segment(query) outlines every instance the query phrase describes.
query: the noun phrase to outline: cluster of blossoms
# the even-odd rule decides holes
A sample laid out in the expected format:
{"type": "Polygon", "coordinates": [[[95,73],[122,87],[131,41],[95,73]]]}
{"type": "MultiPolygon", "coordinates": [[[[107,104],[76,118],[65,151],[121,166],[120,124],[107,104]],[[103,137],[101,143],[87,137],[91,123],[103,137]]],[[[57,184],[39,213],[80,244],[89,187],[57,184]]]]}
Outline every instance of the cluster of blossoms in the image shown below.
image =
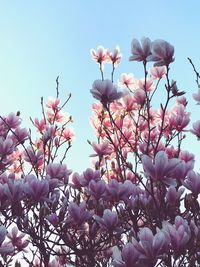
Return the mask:
{"type": "MultiPolygon", "coordinates": [[[[189,130],[190,114],[187,110],[187,100],[183,92],[178,89],[176,81],[171,79],[170,66],[174,60],[174,47],[164,40],[153,41],[144,37],[140,43],[135,38],[132,42],[130,61],[142,62],[145,78],[137,79],[130,73],[123,73],[115,84],[114,73],[122,58],[118,47],[112,52],[101,47],[91,51],[92,57],[100,67],[101,79],[93,82],[91,93],[98,102],[93,104],[93,114],[91,121],[97,138],[97,142],[89,142],[92,148],[92,166],[81,173],[71,172],[64,163],[74,135],[68,124],[73,120],[62,111],[69,98],[60,105],[57,80],[57,98],[49,99],[46,108],[41,100],[43,119],[31,120],[40,137],[33,141],[32,132],[19,127],[21,122],[18,114],[11,114],[0,118],[0,248],[0,266],[17,266],[50,267],[64,267],[68,266],[81,267],[159,267],[200,266],[200,219],[199,214],[200,174],[194,171],[195,155],[182,149],[182,144],[189,131],[200,139],[200,121],[195,122],[189,130]],[[163,87],[166,97],[164,103],[155,104],[155,99],[160,87],[163,87]],[[112,63],[111,79],[104,79],[103,63],[112,63]],[[154,61],[154,66],[148,67],[154,61]]],[[[192,96],[200,104],[200,90],[192,96]]],[[[198,73],[193,64],[198,86],[198,73]]]]}

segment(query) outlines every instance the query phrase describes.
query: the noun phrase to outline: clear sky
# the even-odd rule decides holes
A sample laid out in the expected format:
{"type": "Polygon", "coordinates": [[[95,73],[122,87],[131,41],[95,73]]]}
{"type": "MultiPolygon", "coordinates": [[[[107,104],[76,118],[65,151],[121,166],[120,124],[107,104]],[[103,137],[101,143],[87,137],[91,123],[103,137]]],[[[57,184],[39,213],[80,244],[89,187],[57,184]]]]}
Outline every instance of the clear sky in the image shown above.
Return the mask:
{"type": "MultiPolygon", "coordinates": [[[[74,119],[74,127],[76,134],[74,145],[66,161],[67,165],[75,171],[83,170],[89,166],[88,155],[92,152],[86,140],[94,140],[93,131],[89,123],[89,118],[91,114],[91,105],[93,100],[89,91],[94,80],[100,77],[97,66],[91,61],[89,52],[91,48],[95,48],[99,45],[112,48],[119,44],[123,55],[123,61],[116,73],[116,80],[122,72],[133,72],[137,78],[141,78],[141,67],[138,63],[128,62],[132,37],[139,38],[145,36],[154,39],[165,39],[175,46],[175,54],[176,60],[172,69],[179,87],[186,92],[189,102],[189,109],[194,113],[193,120],[200,119],[200,107],[194,105],[190,95],[197,90],[193,73],[191,67],[187,61],[187,56],[191,57],[200,69],[200,36],[199,32],[200,20],[200,1],[174,0],[163,1],[159,0],[133,1],[104,0],[100,1],[94,0],[61,0],[23,0],[0,0],[0,85],[1,115],[20,110],[25,125],[29,122],[29,116],[35,117],[40,115],[40,97],[54,96],[55,78],[60,75],[60,88],[63,99],[71,91],[72,97],[66,110],[71,113],[74,119]]],[[[196,139],[192,137],[185,145],[191,152],[200,153],[200,143],[196,143],[196,139]]]]}

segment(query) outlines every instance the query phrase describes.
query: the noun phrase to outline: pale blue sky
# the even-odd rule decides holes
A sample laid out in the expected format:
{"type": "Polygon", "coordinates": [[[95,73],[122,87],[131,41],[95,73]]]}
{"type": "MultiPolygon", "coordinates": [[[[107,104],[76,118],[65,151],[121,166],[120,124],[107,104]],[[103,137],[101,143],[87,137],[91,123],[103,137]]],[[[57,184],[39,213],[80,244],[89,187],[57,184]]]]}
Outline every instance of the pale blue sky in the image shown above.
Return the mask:
{"type": "MultiPolygon", "coordinates": [[[[76,134],[76,140],[66,161],[70,168],[79,171],[89,166],[88,155],[92,152],[86,140],[93,138],[93,131],[89,123],[91,111],[92,98],[89,91],[94,80],[100,77],[97,66],[90,59],[89,50],[101,44],[106,47],[112,48],[116,45],[120,46],[123,56],[123,61],[116,73],[116,80],[121,72],[133,72],[137,78],[141,78],[141,65],[127,61],[130,54],[130,44],[133,37],[140,38],[145,35],[153,40],[160,38],[165,39],[175,46],[175,54],[176,60],[172,69],[175,78],[178,82],[179,87],[187,92],[188,98],[191,102],[191,94],[197,90],[194,80],[194,76],[191,67],[187,61],[188,56],[193,58],[200,70],[200,36],[199,32],[200,18],[199,14],[200,4],[199,0],[193,1],[169,0],[123,1],[111,0],[96,1],[86,0],[82,1],[40,0],[11,0],[13,1],[3,0],[0,3],[0,87],[1,113],[21,111],[24,123],[28,122],[30,116],[35,117],[40,114],[40,99],[42,95],[46,98],[54,93],[56,76],[60,74],[61,93],[63,97],[71,92],[72,98],[68,105],[67,111],[71,113],[74,119],[74,127],[76,134]]],[[[193,120],[199,120],[200,108],[192,102],[188,106],[194,113],[193,120]]],[[[195,138],[191,138],[185,146],[192,151],[198,153],[200,146],[200,142],[195,145],[195,150],[191,145],[196,143],[195,138]]]]}

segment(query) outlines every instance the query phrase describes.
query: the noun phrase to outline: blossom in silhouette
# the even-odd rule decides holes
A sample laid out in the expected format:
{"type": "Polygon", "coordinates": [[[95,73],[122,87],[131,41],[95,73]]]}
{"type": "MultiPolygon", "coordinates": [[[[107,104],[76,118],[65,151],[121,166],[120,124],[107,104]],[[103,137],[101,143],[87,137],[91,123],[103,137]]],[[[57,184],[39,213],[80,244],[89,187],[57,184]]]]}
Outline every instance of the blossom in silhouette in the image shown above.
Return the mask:
{"type": "Polygon", "coordinates": [[[174,48],[171,44],[164,40],[160,39],[153,41],[152,44],[151,51],[152,53],[151,60],[156,62],[155,63],[154,66],[163,66],[163,65],[167,66],[174,61],[174,48]]]}
{"type": "Polygon", "coordinates": [[[92,93],[93,97],[101,101],[101,103],[105,106],[110,103],[111,103],[116,100],[117,100],[123,96],[123,93],[117,91],[117,87],[113,85],[113,83],[109,80],[108,79],[103,81],[102,80],[98,80],[94,81],[92,89],[89,91],[92,93]]]}
{"type": "Polygon", "coordinates": [[[151,60],[151,40],[148,38],[143,37],[141,40],[141,45],[138,40],[134,38],[132,41],[131,46],[131,51],[132,55],[129,57],[129,61],[147,61],[151,60]]]}

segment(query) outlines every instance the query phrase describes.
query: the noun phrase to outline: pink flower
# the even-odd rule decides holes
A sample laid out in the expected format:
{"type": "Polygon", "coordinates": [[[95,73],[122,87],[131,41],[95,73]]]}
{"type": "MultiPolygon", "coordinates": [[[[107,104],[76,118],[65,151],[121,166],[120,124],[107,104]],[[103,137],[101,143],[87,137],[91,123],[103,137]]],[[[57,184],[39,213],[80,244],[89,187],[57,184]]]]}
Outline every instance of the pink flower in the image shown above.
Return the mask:
{"type": "Polygon", "coordinates": [[[170,238],[171,247],[176,251],[174,252],[181,252],[181,249],[183,249],[189,241],[189,240],[191,236],[191,231],[189,227],[188,222],[180,216],[176,216],[174,225],[172,225],[168,222],[163,222],[163,230],[167,232],[170,238]]]}
{"type": "Polygon", "coordinates": [[[43,132],[46,128],[46,123],[44,119],[40,120],[40,121],[36,118],[35,117],[34,124],[38,130],[39,132],[43,132]]]}
{"type": "Polygon", "coordinates": [[[165,179],[171,177],[176,167],[180,162],[181,161],[175,158],[171,159],[168,159],[167,154],[166,155],[165,151],[160,151],[156,154],[155,159],[153,163],[152,160],[149,156],[145,155],[142,156],[142,162],[144,170],[147,176],[155,181],[160,180],[166,181],[166,183],[170,182],[170,179],[165,179]]]}
{"type": "Polygon", "coordinates": [[[141,45],[137,39],[133,39],[132,42],[131,47],[131,51],[132,55],[130,56],[129,61],[148,61],[150,60],[151,52],[151,42],[149,38],[147,38],[143,37],[141,40],[141,45]]]}
{"type": "Polygon", "coordinates": [[[89,184],[89,190],[91,194],[92,195],[97,199],[103,198],[102,197],[106,189],[106,185],[104,181],[102,180],[95,182],[97,181],[91,180],[89,184]]]}
{"type": "Polygon", "coordinates": [[[194,194],[195,194],[197,197],[200,192],[200,175],[199,173],[195,173],[192,169],[191,172],[190,170],[187,176],[187,178],[183,183],[183,185],[188,189],[194,194]]]}
{"type": "Polygon", "coordinates": [[[116,47],[113,52],[111,52],[108,50],[107,52],[108,60],[110,60],[112,64],[116,66],[117,65],[120,63],[122,56],[121,52],[120,54],[120,50],[119,46],[116,46],[116,47]]]}
{"type": "Polygon", "coordinates": [[[135,101],[135,97],[131,94],[127,94],[123,97],[122,102],[123,100],[123,105],[125,109],[127,112],[131,112],[133,110],[137,109],[137,105],[135,101]]]}
{"type": "Polygon", "coordinates": [[[89,91],[92,93],[93,97],[101,101],[101,103],[105,106],[109,103],[111,103],[116,100],[122,97],[123,95],[123,93],[121,92],[117,92],[117,89],[110,80],[106,79],[108,80],[101,81],[103,80],[98,80],[94,81],[93,86],[93,88],[89,91]]]}
{"type": "Polygon", "coordinates": [[[60,100],[61,99],[57,98],[50,97],[49,96],[48,101],[46,105],[47,107],[54,110],[54,111],[59,109],[58,104],[59,106],[60,100]]]}
{"type": "Polygon", "coordinates": [[[176,130],[180,132],[181,131],[188,125],[190,121],[189,114],[185,114],[184,116],[180,115],[176,115],[172,114],[169,118],[169,125],[171,128],[176,130]]]}
{"type": "Polygon", "coordinates": [[[196,136],[199,141],[200,137],[200,120],[196,121],[195,124],[194,122],[192,126],[193,128],[194,129],[190,130],[195,136],[196,134],[196,136]]]}
{"type": "Polygon", "coordinates": [[[97,153],[95,154],[90,155],[90,157],[99,156],[99,157],[103,157],[103,156],[111,154],[112,151],[110,147],[109,148],[109,143],[105,142],[104,143],[96,144],[97,143],[92,143],[92,146],[94,150],[97,153]]]}
{"type": "Polygon", "coordinates": [[[158,80],[162,78],[166,75],[167,69],[166,71],[166,66],[161,66],[159,67],[153,67],[150,72],[151,73],[151,77],[154,79],[158,79],[158,80]]]}
{"type": "Polygon", "coordinates": [[[62,110],[56,111],[56,112],[50,109],[49,108],[46,112],[48,118],[47,119],[49,123],[59,122],[63,122],[68,120],[69,119],[69,115],[65,112],[62,110]]]}
{"type": "Polygon", "coordinates": [[[58,163],[51,163],[47,165],[46,170],[46,174],[52,179],[57,179],[61,181],[64,181],[65,183],[65,185],[68,181],[69,177],[72,172],[71,170],[67,169],[67,167],[64,163],[63,165],[58,163]]]}
{"type": "Polygon", "coordinates": [[[181,105],[186,106],[188,102],[187,101],[186,97],[182,96],[179,97],[178,96],[176,100],[178,105],[181,105]]]}
{"type": "Polygon", "coordinates": [[[108,59],[107,48],[106,50],[103,46],[99,46],[98,45],[97,50],[91,49],[90,52],[93,60],[100,64],[101,64],[107,61],[108,59]]]}
{"type": "Polygon", "coordinates": [[[19,234],[18,236],[18,229],[15,225],[15,227],[13,227],[11,232],[10,233],[9,232],[7,236],[11,241],[13,246],[17,248],[18,250],[19,251],[23,251],[21,250],[26,251],[23,249],[28,246],[29,242],[28,240],[22,240],[22,238],[26,235],[24,234],[19,234]]]}
{"type": "Polygon", "coordinates": [[[1,137],[0,138],[0,157],[2,157],[12,154],[12,153],[14,150],[14,144],[11,138],[7,137],[8,138],[4,139],[1,137]]]}
{"type": "Polygon", "coordinates": [[[110,232],[111,232],[115,229],[118,224],[118,216],[116,211],[112,211],[108,209],[105,209],[103,213],[103,217],[101,219],[99,216],[95,216],[96,221],[100,224],[102,228],[106,229],[110,232]]]}
{"type": "Polygon", "coordinates": [[[21,121],[22,120],[18,117],[20,116],[15,115],[14,113],[10,113],[5,119],[6,123],[6,125],[10,128],[14,129],[18,127],[20,125],[21,121]]]}
{"type": "Polygon", "coordinates": [[[90,212],[86,210],[86,204],[85,202],[81,202],[78,206],[75,202],[71,202],[70,204],[69,202],[68,210],[69,214],[73,221],[76,225],[80,225],[87,221],[87,220],[91,218],[90,212]]]}
{"type": "Polygon", "coordinates": [[[25,143],[23,142],[29,138],[29,133],[27,129],[25,128],[21,128],[17,127],[14,132],[16,133],[13,135],[13,139],[15,142],[15,140],[20,143],[25,143]]]}
{"type": "Polygon", "coordinates": [[[171,185],[168,189],[167,193],[166,194],[166,199],[170,205],[174,205],[178,203],[180,200],[180,198],[183,193],[185,189],[183,188],[179,188],[177,191],[176,187],[172,186],[171,185]]]}
{"type": "Polygon", "coordinates": [[[8,179],[8,181],[4,186],[4,193],[7,197],[10,202],[15,203],[16,203],[22,200],[24,195],[23,193],[24,185],[20,179],[16,180],[8,179]]]}
{"type": "Polygon", "coordinates": [[[43,160],[44,156],[43,157],[43,152],[42,150],[34,151],[32,147],[30,146],[28,147],[27,148],[25,152],[24,150],[24,160],[28,162],[34,166],[41,166],[43,164],[43,160]]]}
{"type": "Polygon", "coordinates": [[[49,183],[46,179],[42,180],[40,180],[33,175],[30,175],[26,176],[26,181],[27,181],[25,185],[24,191],[28,197],[29,196],[34,201],[37,203],[38,202],[46,200],[47,196],[47,195],[49,192],[49,183]]]}
{"type": "Polygon", "coordinates": [[[134,96],[135,102],[139,105],[143,106],[145,103],[146,99],[146,95],[144,90],[140,89],[139,89],[135,91],[134,96]]]}
{"type": "Polygon", "coordinates": [[[73,130],[69,128],[68,128],[64,129],[64,130],[60,132],[60,134],[63,140],[70,141],[74,139],[75,135],[73,130]]]}
{"type": "Polygon", "coordinates": [[[197,100],[197,104],[200,104],[200,89],[197,90],[199,91],[195,94],[193,94],[193,98],[196,102],[197,100]]]}
{"type": "Polygon", "coordinates": [[[190,120],[190,113],[185,111],[185,107],[184,106],[180,104],[181,105],[175,106],[175,107],[171,113],[170,117],[169,118],[169,127],[173,129],[176,129],[177,131],[181,131],[189,124],[190,120]]]}
{"type": "Polygon", "coordinates": [[[130,90],[134,90],[138,89],[138,83],[136,79],[134,77],[132,73],[126,74],[127,73],[122,73],[118,82],[119,87],[123,88],[127,88],[127,86],[130,90]]]}
{"type": "Polygon", "coordinates": [[[152,54],[151,60],[157,62],[153,65],[156,66],[161,66],[165,65],[167,66],[174,61],[174,47],[169,43],[163,40],[159,40],[159,39],[152,42],[152,46],[151,50],[152,54]]]}
{"type": "Polygon", "coordinates": [[[153,80],[151,79],[146,79],[146,85],[145,83],[145,79],[141,79],[138,81],[138,85],[140,89],[144,89],[143,90],[148,92],[153,90],[154,89],[153,80]]]}

